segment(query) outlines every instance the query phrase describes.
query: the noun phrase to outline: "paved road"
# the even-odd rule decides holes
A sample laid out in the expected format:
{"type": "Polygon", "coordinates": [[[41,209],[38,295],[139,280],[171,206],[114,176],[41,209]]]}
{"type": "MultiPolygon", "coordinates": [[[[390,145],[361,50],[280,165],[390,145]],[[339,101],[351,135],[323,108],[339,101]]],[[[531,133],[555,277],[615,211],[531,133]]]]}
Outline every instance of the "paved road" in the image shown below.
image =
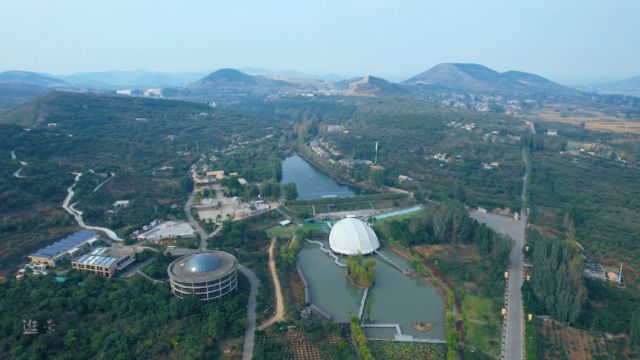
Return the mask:
{"type": "Polygon", "coordinates": [[[207,240],[215,235],[222,230],[222,226],[218,226],[212,233],[208,234],[195,219],[191,213],[191,209],[195,195],[197,194],[195,188],[189,196],[184,208],[185,213],[188,221],[191,226],[197,231],[200,237],[200,243],[199,247],[202,251],[207,249],[207,240]]]}
{"type": "Polygon", "coordinates": [[[189,196],[184,208],[185,213],[188,221],[191,226],[197,231],[200,236],[200,249],[206,249],[206,241],[208,236],[205,231],[195,219],[191,213],[191,209],[196,192],[195,188],[189,196]]]}
{"type": "Polygon", "coordinates": [[[524,332],[524,318],[521,288],[523,280],[523,256],[522,251],[525,239],[525,229],[527,222],[527,206],[526,202],[527,184],[529,173],[529,166],[527,158],[523,150],[522,155],[526,168],[523,187],[521,196],[523,205],[520,214],[520,219],[517,221],[511,218],[493,214],[486,214],[474,213],[470,215],[480,222],[485,224],[499,233],[505,233],[514,239],[514,247],[510,255],[510,263],[507,293],[506,337],[503,339],[504,359],[511,360],[523,360],[524,332]]]}
{"type": "Polygon", "coordinates": [[[250,285],[250,291],[247,309],[247,327],[245,332],[242,356],[242,360],[251,360],[253,354],[256,323],[256,304],[257,288],[259,284],[259,280],[253,272],[242,264],[238,264],[238,269],[249,279],[250,285]]]}
{"type": "Polygon", "coordinates": [[[283,301],[283,297],[280,283],[279,278],[277,274],[276,266],[273,254],[274,249],[276,241],[276,238],[273,238],[269,247],[269,259],[268,264],[271,276],[274,284],[276,301],[276,312],[273,317],[269,319],[262,324],[258,328],[259,330],[263,330],[272,325],[273,323],[282,321],[284,320],[285,312],[283,301]]]}

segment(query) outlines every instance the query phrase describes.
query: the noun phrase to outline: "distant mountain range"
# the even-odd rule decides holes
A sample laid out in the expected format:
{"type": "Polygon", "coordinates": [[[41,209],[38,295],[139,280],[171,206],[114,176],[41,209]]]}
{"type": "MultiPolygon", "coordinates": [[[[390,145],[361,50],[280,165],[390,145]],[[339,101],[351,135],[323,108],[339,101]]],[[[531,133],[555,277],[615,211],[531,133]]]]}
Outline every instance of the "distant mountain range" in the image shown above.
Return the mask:
{"type": "Polygon", "coordinates": [[[214,95],[261,95],[283,93],[300,90],[300,84],[288,81],[274,79],[263,76],[250,75],[235,69],[220,69],[208,75],[197,81],[187,85],[184,90],[178,90],[178,94],[189,96],[214,95]]]}
{"type": "Polygon", "coordinates": [[[618,94],[636,96],[640,97],[640,76],[637,76],[621,80],[599,83],[583,88],[585,91],[594,92],[602,94],[618,94]]]}
{"type": "MultiPolygon", "coordinates": [[[[8,71],[0,74],[0,111],[56,89],[76,91],[92,91],[113,92],[120,89],[130,89],[139,90],[134,94],[142,94],[141,88],[162,88],[162,96],[196,100],[209,100],[216,96],[232,96],[317,93],[331,95],[379,97],[388,96],[427,95],[442,92],[456,92],[466,94],[487,94],[513,96],[569,96],[580,95],[580,90],[558,84],[538,75],[517,71],[498,72],[480,64],[444,63],[435,66],[402,82],[394,83],[375,76],[369,76],[346,79],[334,74],[318,77],[294,70],[274,71],[260,68],[220,69],[209,74],[195,73],[165,73],[143,70],[94,72],[60,76],[21,71],[8,71]]],[[[640,76],[630,79],[597,85],[581,91],[607,94],[618,93],[640,95],[640,76]]]]}
{"type": "Polygon", "coordinates": [[[317,75],[319,74],[310,74],[294,70],[274,71],[266,69],[260,68],[248,67],[244,67],[238,69],[238,70],[251,75],[256,75],[278,79],[284,79],[282,80],[293,79],[311,79],[322,80],[332,82],[336,82],[348,79],[347,77],[332,73],[317,75]]]}
{"type": "Polygon", "coordinates": [[[8,71],[0,73],[0,112],[30,100],[34,98],[45,94],[54,89],[68,89],[72,86],[63,80],[43,74],[21,71],[8,71]]]}
{"type": "Polygon", "coordinates": [[[335,83],[335,89],[339,91],[341,94],[349,96],[393,96],[410,94],[406,87],[399,84],[392,83],[384,79],[372,76],[366,76],[342,81],[335,83]]]}
{"type": "Polygon", "coordinates": [[[0,73],[0,84],[9,84],[30,85],[34,86],[57,87],[70,87],[70,84],[63,80],[46,74],[41,74],[33,72],[19,71],[14,70],[0,73]]]}
{"type": "Polygon", "coordinates": [[[418,87],[426,87],[434,90],[439,89],[465,92],[484,93],[517,94],[546,94],[550,95],[575,94],[577,90],[555,83],[538,75],[517,71],[509,71],[501,73],[479,64],[445,63],[436,66],[424,72],[405,80],[402,84],[418,87]]]}
{"type": "Polygon", "coordinates": [[[177,86],[184,86],[201,78],[207,73],[167,73],[144,70],[135,70],[133,71],[113,71],[80,73],[64,76],[61,78],[77,87],[97,89],[121,89],[130,88],[134,89],[149,88],[159,88],[177,86]]]}

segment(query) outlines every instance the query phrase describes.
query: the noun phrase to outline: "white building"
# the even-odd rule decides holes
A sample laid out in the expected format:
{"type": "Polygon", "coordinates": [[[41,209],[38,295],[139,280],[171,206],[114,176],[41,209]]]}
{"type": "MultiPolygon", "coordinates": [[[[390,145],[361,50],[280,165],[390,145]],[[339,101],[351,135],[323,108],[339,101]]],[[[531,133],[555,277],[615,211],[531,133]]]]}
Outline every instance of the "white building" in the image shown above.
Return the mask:
{"type": "Polygon", "coordinates": [[[346,255],[370,254],[380,247],[379,241],[373,229],[365,223],[359,219],[350,217],[340,220],[332,227],[329,238],[329,244],[332,251],[338,253],[346,255]]]}

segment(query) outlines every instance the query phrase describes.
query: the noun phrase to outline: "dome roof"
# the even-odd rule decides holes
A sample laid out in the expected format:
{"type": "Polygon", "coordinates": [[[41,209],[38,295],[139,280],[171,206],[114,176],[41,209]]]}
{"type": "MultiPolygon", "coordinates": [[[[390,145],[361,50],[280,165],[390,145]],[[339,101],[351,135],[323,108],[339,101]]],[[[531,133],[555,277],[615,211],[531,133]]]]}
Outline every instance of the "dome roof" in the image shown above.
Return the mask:
{"type": "Polygon", "coordinates": [[[367,254],[371,253],[380,247],[379,241],[373,229],[365,223],[358,219],[354,218],[346,218],[337,222],[332,228],[329,238],[329,243],[331,250],[337,253],[348,255],[367,254]]]}
{"type": "Polygon", "coordinates": [[[220,262],[218,258],[214,254],[208,253],[200,253],[192,256],[186,263],[186,267],[189,272],[196,273],[203,273],[212,271],[216,269],[220,266],[220,262]]]}

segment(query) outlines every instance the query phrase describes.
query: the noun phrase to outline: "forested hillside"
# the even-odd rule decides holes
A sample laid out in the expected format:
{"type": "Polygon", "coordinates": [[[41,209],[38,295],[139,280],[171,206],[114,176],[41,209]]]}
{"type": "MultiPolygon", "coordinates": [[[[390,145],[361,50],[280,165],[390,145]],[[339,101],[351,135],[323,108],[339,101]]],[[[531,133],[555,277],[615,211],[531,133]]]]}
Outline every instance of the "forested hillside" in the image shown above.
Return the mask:
{"type": "Polygon", "coordinates": [[[186,171],[199,155],[197,149],[223,148],[230,144],[273,134],[277,140],[280,129],[279,123],[226,111],[215,111],[206,105],[175,101],[69,93],[53,93],[20,107],[0,118],[0,155],[0,268],[5,268],[20,260],[20,256],[73,230],[74,225],[70,216],[62,211],[61,204],[66,194],[66,188],[72,184],[75,171],[83,174],[76,188],[76,207],[83,212],[88,224],[104,225],[124,234],[160,216],[183,217],[182,205],[190,186],[186,171]],[[112,215],[106,214],[115,200],[130,200],[130,206],[112,215]],[[20,168],[19,177],[13,174],[20,168]],[[93,191],[103,182],[98,191],[93,191]]]}
{"type": "Polygon", "coordinates": [[[89,275],[72,272],[64,283],[56,282],[52,276],[37,276],[21,282],[10,281],[0,285],[0,358],[7,359],[129,359],[216,358],[215,342],[226,336],[240,336],[244,331],[248,283],[240,276],[240,291],[234,295],[221,301],[203,303],[194,298],[180,299],[171,294],[166,284],[154,284],[143,278],[108,280],[96,275],[89,275]],[[25,326],[30,321],[36,321],[37,334],[24,334],[25,326]]]}

